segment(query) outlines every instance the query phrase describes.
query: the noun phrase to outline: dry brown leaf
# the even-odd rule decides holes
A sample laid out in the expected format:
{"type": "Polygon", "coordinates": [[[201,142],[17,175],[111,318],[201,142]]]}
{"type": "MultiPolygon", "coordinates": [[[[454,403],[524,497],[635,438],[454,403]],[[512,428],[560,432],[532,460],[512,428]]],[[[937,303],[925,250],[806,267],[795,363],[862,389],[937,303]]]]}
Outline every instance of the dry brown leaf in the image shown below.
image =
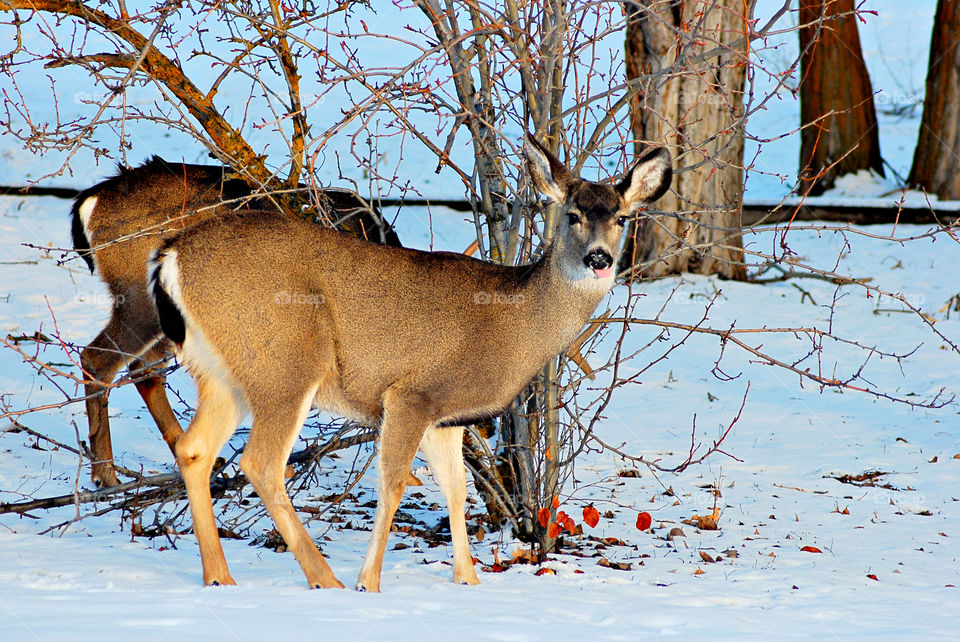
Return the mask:
{"type": "Polygon", "coordinates": [[[597,564],[600,566],[617,570],[625,570],[627,571],[632,570],[632,564],[624,562],[612,562],[605,557],[601,557],[597,564]]]}
{"type": "MultiPolygon", "coordinates": [[[[714,515],[701,516],[694,514],[690,519],[680,521],[682,523],[696,527],[701,530],[719,530],[717,519],[714,515]]],[[[717,512],[715,508],[715,513],[717,512]]]]}
{"type": "Polygon", "coordinates": [[[511,564],[535,564],[539,563],[539,559],[532,549],[528,549],[517,547],[512,554],[511,564]]]}

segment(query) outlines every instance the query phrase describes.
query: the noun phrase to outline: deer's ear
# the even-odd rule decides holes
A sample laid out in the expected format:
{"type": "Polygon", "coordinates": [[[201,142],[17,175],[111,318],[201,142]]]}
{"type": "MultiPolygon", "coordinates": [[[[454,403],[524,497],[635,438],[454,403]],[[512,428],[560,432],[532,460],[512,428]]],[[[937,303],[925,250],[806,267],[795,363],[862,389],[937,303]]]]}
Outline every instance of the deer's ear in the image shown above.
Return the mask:
{"type": "Polygon", "coordinates": [[[531,176],[536,187],[541,193],[557,203],[563,203],[566,198],[568,189],[576,180],[573,174],[529,133],[525,137],[524,151],[531,176]]]}
{"type": "Polygon", "coordinates": [[[644,202],[651,202],[662,196],[670,187],[672,176],[671,156],[666,148],[659,147],[648,152],[641,157],[616,188],[628,205],[635,205],[644,202]]]}

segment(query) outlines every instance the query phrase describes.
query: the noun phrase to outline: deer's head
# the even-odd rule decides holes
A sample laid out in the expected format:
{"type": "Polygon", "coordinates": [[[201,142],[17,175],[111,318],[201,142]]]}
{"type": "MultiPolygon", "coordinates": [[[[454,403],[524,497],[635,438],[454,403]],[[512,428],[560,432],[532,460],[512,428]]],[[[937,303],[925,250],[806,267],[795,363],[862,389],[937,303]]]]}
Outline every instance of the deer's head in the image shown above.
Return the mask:
{"type": "Polygon", "coordinates": [[[666,192],[672,179],[671,156],[665,148],[659,147],[646,152],[618,183],[595,183],[576,176],[532,136],[527,134],[524,149],[533,181],[539,191],[561,206],[562,214],[557,228],[558,258],[566,277],[575,282],[598,281],[609,287],[613,280],[625,225],[639,205],[654,201],[666,192]]]}

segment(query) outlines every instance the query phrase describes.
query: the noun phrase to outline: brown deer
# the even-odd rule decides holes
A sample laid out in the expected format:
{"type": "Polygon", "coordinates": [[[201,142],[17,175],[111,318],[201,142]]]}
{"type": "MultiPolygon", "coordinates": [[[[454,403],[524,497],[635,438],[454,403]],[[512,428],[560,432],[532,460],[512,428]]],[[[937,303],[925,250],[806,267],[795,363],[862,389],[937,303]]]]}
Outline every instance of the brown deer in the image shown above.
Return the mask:
{"type": "Polygon", "coordinates": [[[511,268],[451,253],[432,253],[375,245],[290,218],[252,212],[203,222],[166,241],[150,261],[150,280],[162,327],[198,384],[198,405],[189,428],[176,444],[176,455],[186,486],[206,584],[233,584],[220,544],[209,492],[211,469],[217,455],[248,411],[254,420],[240,464],[302,568],[310,587],[342,587],[297,517],[284,486],[284,466],[311,405],[380,426],[378,500],[369,547],[355,588],[378,592],[387,536],[415,453],[422,451],[447,502],[454,551],[453,580],[465,584],[478,584],[469,549],[464,518],[465,474],[461,450],[463,424],[499,413],[550,359],[571,343],[611,287],[625,221],[640,203],[657,199],[668,187],[672,173],[669,152],[658,148],[644,155],[618,185],[600,184],[579,179],[530,136],[524,150],[536,188],[564,208],[556,239],[538,262],[511,268]]]}
{"type": "MultiPolygon", "coordinates": [[[[91,479],[99,486],[117,485],[109,424],[108,395],[111,385],[120,369],[127,364],[136,381],[135,385],[171,451],[182,430],[166,398],[164,371],[157,366],[168,354],[168,344],[163,338],[155,308],[146,289],[146,264],[150,255],[166,237],[188,225],[213,216],[219,216],[236,207],[268,207],[266,200],[252,201],[252,188],[226,167],[170,163],[155,156],[137,168],[121,168],[116,175],[78,194],[72,209],[72,233],[75,250],[106,284],[114,305],[109,323],[80,354],[86,381],[85,391],[91,453],[93,457],[91,479]]],[[[357,195],[345,190],[326,190],[322,195],[328,202],[330,212],[338,216],[354,215],[354,221],[378,241],[377,214],[365,210],[357,195]]],[[[387,228],[385,241],[399,245],[394,233],[387,228]]]]}

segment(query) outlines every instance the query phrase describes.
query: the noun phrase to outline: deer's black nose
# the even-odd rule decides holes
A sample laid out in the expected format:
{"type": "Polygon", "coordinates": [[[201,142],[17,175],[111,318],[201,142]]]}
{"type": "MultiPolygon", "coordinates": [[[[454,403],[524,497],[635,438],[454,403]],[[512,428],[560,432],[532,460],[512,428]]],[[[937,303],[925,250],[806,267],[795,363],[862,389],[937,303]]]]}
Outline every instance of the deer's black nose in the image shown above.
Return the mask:
{"type": "Polygon", "coordinates": [[[598,249],[592,251],[584,257],[583,261],[586,266],[594,270],[602,270],[611,266],[613,262],[612,256],[604,250],[598,249]]]}

